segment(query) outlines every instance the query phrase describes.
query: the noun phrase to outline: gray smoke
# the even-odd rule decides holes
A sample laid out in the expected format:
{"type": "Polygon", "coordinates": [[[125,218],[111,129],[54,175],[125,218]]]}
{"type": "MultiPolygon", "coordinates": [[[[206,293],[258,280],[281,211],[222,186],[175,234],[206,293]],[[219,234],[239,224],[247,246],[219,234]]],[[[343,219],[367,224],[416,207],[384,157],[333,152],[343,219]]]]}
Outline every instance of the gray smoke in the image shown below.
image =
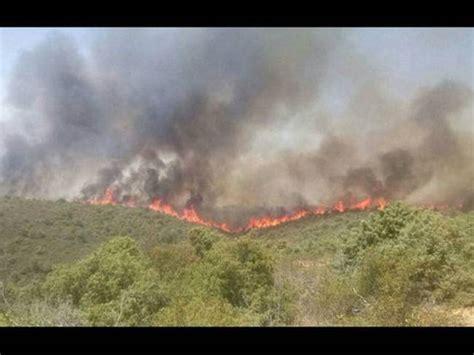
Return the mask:
{"type": "Polygon", "coordinates": [[[7,104],[16,109],[18,122],[24,121],[28,112],[34,112],[37,130],[2,137],[5,153],[0,159],[0,194],[42,197],[95,198],[102,196],[108,187],[114,188],[119,198],[126,200],[133,197],[145,205],[157,196],[179,208],[192,205],[208,215],[218,216],[220,209],[257,208],[290,210],[294,207],[315,204],[329,204],[340,198],[384,197],[422,203],[460,203],[473,194],[472,130],[466,130],[455,118],[472,108],[472,88],[448,80],[425,89],[414,98],[406,98],[407,109],[400,109],[374,87],[380,75],[372,73],[368,62],[354,51],[346,38],[346,30],[322,29],[137,29],[129,30],[115,29],[101,32],[86,55],[79,51],[72,40],[64,35],[53,34],[37,47],[20,55],[8,89],[7,104]],[[344,82],[340,72],[347,73],[357,89],[355,100],[341,121],[324,111],[322,95],[327,85],[344,82]],[[379,121],[364,118],[364,113],[379,117],[379,121]],[[285,131],[291,137],[285,142],[285,131]]]}

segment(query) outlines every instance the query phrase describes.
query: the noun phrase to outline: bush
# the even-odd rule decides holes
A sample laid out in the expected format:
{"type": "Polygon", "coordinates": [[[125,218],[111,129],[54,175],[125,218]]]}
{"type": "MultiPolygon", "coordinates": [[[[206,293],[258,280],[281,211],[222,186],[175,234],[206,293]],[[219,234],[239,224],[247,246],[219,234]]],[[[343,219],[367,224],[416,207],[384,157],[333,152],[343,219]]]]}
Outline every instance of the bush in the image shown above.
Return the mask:
{"type": "Polygon", "coordinates": [[[203,288],[216,296],[222,297],[234,306],[241,307],[249,307],[261,298],[259,295],[270,289],[273,285],[272,268],[272,264],[270,258],[255,243],[248,240],[240,240],[240,241],[229,243],[221,243],[208,253],[202,261],[194,270],[194,279],[201,283],[203,288]]]}
{"type": "Polygon", "coordinates": [[[53,303],[41,298],[39,283],[33,283],[25,287],[19,288],[12,285],[5,285],[0,282],[0,318],[3,318],[9,325],[20,326],[74,326],[85,325],[88,323],[82,317],[81,312],[69,302],[53,303]]]}
{"type": "Polygon", "coordinates": [[[11,326],[12,326],[12,324],[10,320],[4,313],[0,312],[0,327],[11,326]]]}
{"type": "Polygon", "coordinates": [[[13,308],[9,313],[11,318],[17,325],[24,326],[34,326],[47,327],[56,326],[66,327],[87,325],[87,321],[83,317],[80,311],[69,302],[52,303],[39,299],[27,304],[14,304],[13,308]]]}
{"type": "Polygon", "coordinates": [[[323,325],[329,325],[333,323],[350,323],[351,319],[363,308],[363,301],[358,297],[351,284],[351,280],[347,276],[336,273],[330,270],[323,270],[320,275],[319,292],[316,293],[316,299],[314,305],[319,323],[323,325]]]}
{"type": "Polygon", "coordinates": [[[106,243],[90,256],[85,259],[74,264],[61,267],[51,273],[47,278],[43,286],[44,291],[50,299],[69,300],[84,313],[92,325],[116,325],[120,324],[133,325],[146,325],[154,314],[168,302],[157,281],[158,278],[145,256],[140,252],[135,241],[129,238],[116,238],[106,243]]]}
{"type": "Polygon", "coordinates": [[[260,246],[257,242],[246,239],[218,243],[206,253],[202,260],[193,267],[188,277],[188,283],[195,293],[204,299],[209,296],[224,300],[234,307],[244,309],[253,314],[258,314],[260,324],[274,324],[287,322],[291,319],[288,296],[283,292],[275,293],[273,274],[273,260],[260,246]]]}
{"type": "Polygon", "coordinates": [[[155,247],[150,253],[150,257],[154,266],[161,278],[174,278],[178,274],[182,272],[194,262],[198,260],[198,258],[195,253],[195,249],[186,243],[178,243],[155,247]]]}
{"type": "Polygon", "coordinates": [[[170,306],[163,309],[156,317],[155,324],[161,326],[241,326],[258,325],[258,316],[244,311],[234,307],[224,300],[214,297],[204,299],[197,297],[190,300],[179,299],[173,302],[170,306]]]}
{"type": "Polygon", "coordinates": [[[196,255],[202,258],[206,252],[210,250],[215,242],[216,242],[218,238],[214,231],[209,230],[205,228],[198,227],[189,231],[188,235],[192,246],[194,247],[196,255]]]}
{"type": "Polygon", "coordinates": [[[339,276],[348,280],[331,299],[330,290],[340,281],[328,281],[321,292],[330,302],[325,301],[337,311],[360,308],[360,300],[364,300],[359,316],[377,325],[393,325],[416,324],[418,318],[415,315],[422,304],[435,304],[451,300],[462,291],[472,296],[474,294],[472,269],[466,273],[465,267],[472,259],[472,245],[468,244],[457,226],[443,218],[437,213],[405,206],[401,204],[395,204],[382,211],[372,214],[347,236],[342,251],[334,263],[339,276]]]}

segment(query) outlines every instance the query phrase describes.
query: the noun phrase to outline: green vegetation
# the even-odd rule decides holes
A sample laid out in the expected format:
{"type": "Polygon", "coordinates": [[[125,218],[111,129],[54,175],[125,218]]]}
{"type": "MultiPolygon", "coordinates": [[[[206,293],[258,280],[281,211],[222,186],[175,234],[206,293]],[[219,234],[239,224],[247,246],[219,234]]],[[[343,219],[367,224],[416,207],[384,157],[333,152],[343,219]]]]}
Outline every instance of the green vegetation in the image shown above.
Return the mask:
{"type": "Polygon", "coordinates": [[[474,296],[474,213],[440,213],[395,203],[382,211],[339,214],[308,218],[267,230],[253,230],[241,235],[232,235],[180,221],[151,211],[117,206],[90,206],[77,203],[0,198],[0,326],[30,325],[43,326],[174,326],[197,325],[209,326],[336,325],[437,325],[466,324],[459,310],[472,309],[474,296]]]}
{"type": "Polygon", "coordinates": [[[443,305],[450,302],[462,306],[474,306],[474,246],[472,238],[472,217],[463,223],[459,223],[459,219],[450,219],[430,211],[417,209],[399,204],[395,204],[383,211],[371,215],[356,228],[343,236],[343,245],[335,262],[336,270],[331,277],[327,277],[321,292],[321,303],[331,302],[327,310],[331,318],[339,315],[342,320],[365,324],[400,325],[410,325],[441,322],[441,324],[449,322],[448,316],[437,312],[435,305],[443,305]],[[432,318],[426,319],[429,314],[432,318]]]}
{"type": "Polygon", "coordinates": [[[80,309],[86,319],[93,325],[145,325],[150,324],[152,315],[159,311],[167,303],[167,299],[162,289],[156,272],[151,268],[151,264],[141,252],[133,239],[122,237],[113,239],[103,245],[90,256],[74,264],[60,267],[49,274],[43,286],[44,293],[48,298],[58,301],[70,301],[72,305],[80,309]]]}
{"type": "Polygon", "coordinates": [[[47,273],[51,271],[54,265],[78,260],[95,250],[99,245],[115,236],[128,236],[136,240],[144,250],[158,243],[172,243],[186,238],[188,232],[194,226],[178,220],[144,209],[115,206],[100,206],[86,205],[79,203],[69,203],[62,200],[55,201],[35,200],[29,200],[13,198],[0,198],[0,280],[25,285],[35,280],[44,278],[47,273]]]}

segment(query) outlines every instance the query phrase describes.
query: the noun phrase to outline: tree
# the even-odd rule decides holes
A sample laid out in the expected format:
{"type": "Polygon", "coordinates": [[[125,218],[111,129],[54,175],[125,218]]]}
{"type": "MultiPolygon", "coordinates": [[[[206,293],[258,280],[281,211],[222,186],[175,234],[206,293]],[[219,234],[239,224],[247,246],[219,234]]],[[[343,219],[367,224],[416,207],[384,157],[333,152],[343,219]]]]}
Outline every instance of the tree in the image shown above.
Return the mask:
{"type": "Polygon", "coordinates": [[[60,267],[49,275],[43,287],[47,295],[52,299],[65,300],[71,300],[73,305],[79,308],[93,325],[147,325],[154,314],[167,304],[167,299],[158,282],[158,278],[150,263],[142,253],[133,239],[124,237],[120,237],[111,240],[101,246],[98,250],[88,257],[76,263],[60,267]]]}
{"type": "MultiPolygon", "coordinates": [[[[463,271],[473,256],[472,247],[467,244],[458,226],[451,223],[436,212],[416,208],[397,203],[369,216],[369,218],[344,236],[344,246],[335,263],[338,273],[334,277],[346,280],[342,284],[350,290],[338,292],[345,297],[346,307],[344,308],[347,316],[351,316],[356,312],[374,324],[389,325],[415,324],[418,307],[425,303],[440,303],[451,299],[463,289],[472,296],[474,292],[474,281],[472,273],[463,271]],[[352,300],[352,306],[347,307],[347,300],[352,300]]],[[[327,290],[331,289],[331,285],[324,285],[327,290]]]]}

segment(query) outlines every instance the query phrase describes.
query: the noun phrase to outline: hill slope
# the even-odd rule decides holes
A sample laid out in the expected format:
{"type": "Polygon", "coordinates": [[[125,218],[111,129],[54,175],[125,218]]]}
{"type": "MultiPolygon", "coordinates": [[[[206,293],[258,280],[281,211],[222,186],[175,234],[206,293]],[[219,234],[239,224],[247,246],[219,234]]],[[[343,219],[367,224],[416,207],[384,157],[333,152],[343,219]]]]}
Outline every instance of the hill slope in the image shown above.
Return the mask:
{"type": "Polygon", "coordinates": [[[170,242],[185,238],[188,230],[194,226],[167,216],[143,209],[128,208],[119,206],[95,206],[61,201],[29,200],[17,198],[0,198],[0,278],[17,282],[28,282],[30,278],[43,275],[50,270],[53,265],[58,263],[74,261],[92,251],[100,244],[116,236],[129,236],[137,240],[143,245],[147,243],[170,242]]]}
{"type": "Polygon", "coordinates": [[[146,209],[117,206],[96,206],[60,201],[29,200],[18,198],[0,198],[0,272],[1,290],[0,324],[53,325],[330,325],[416,325],[466,324],[463,315],[474,306],[474,212],[444,214],[397,204],[380,211],[313,216],[267,229],[254,229],[242,234],[231,234],[192,224],[146,209]],[[126,319],[121,316],[123,307],[129,307],[126,319]],[[75,303],[69,304],[71,295],[75,303]]]}
{"type": "MultiPolygon", "coordinates": [[[[147,209],[108,205],[102,206],[81,204],[73,202],[12,198],[0,198],[0,279],[22,284],[28,282],[33,278],[44,276],[55,264],[77,260],[92,251],[100,244],[115,236],[129,236],[136,240],[145,248],[156,244],[177,242],[186,238],[188,233],[195,225],[147,209]]],[[[336,237],[341,230],[351,226],[368,214],[360,212],[321,217],[312,217],[273,228],[260,230],[252,230],[244,234],[271,242],[284,241],[291,247],[303,249],[314,247],[322,242],[329,244],[332,237],[336,237]]],[[[216,232],[228,238],[234,238],[238,236],[216,232]]]]}

